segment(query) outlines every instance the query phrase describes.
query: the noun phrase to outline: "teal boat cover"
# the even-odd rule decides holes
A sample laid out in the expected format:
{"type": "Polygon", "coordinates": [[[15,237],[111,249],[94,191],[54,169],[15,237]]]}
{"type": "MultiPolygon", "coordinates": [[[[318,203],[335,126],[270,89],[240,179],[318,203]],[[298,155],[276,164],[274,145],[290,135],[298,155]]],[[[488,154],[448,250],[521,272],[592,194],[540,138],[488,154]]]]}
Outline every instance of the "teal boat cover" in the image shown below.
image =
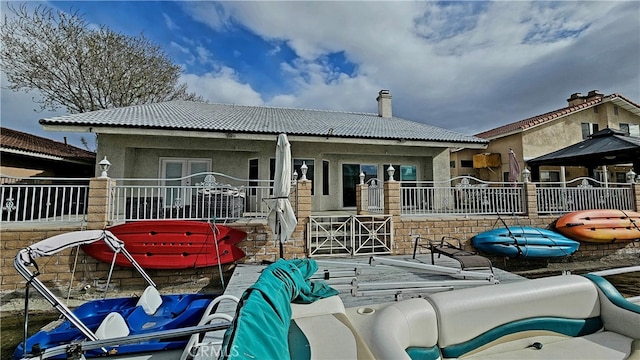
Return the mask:
{"type": "Polygon", "coordinates": [[[238,306],[235,317],[225,333],[219,359],[289,359],[288,334],[292,315],[291,302],[298,303],[309,303],[338,294],[338,291],[321,281],[310,281],[309,279],[318,269],[317,263],[310,259],[301,259],[287,260],[281,259],[265,268],[257,281],[243,293],[238,306]]]}

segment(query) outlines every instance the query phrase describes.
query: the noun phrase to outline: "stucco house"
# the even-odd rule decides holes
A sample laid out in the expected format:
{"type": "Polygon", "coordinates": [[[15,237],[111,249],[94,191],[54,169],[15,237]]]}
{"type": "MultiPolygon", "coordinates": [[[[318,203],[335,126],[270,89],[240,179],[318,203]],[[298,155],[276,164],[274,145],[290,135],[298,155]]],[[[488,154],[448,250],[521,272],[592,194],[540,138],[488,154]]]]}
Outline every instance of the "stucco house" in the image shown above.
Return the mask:
{"type": "MultiPolygon", "coordinates": [[[[454,149],[451,156],[451,172],[452,176],[469,175],[491,181],[507,181],[509,166],[509,150],[512,149],[516,155],[520,169],[527,167],[527,161],[580,142],[599,130],[607,128],[619,129],[632,136],[640,136],[640,105],[619,94],[605,95],[593,89],[585,96],[579,93],[571,94],[567,100],[567,106],[525,119],[514,122],[476,134],[476,136],[488,140],[489,144],[485,150],[468,149],[454,149]]],[[[586,167],[543,166],[531,173],[533,181],[548,181],[555,182],[583,176],[590,176],[602,179],[602,171],[590,174],[586,167]]],[[[625,182],[625,174],[631,169],[630,164],[618,164],[607,168],[609,182],[625,182]]]]}
{"type": "Polygon", "coordinates": [[[449,180],[449,148],[467,148],[480,151],[486,147],[487,140],[400,118],[392,115],[392,97],[388,90],[381,90],[377,97],[378,113],[366,113],[253,106],[177,101],[134,106],[43,119],[39,121],[45,130],[97,133],[98,145],[98,160],[106,157],[112,164],[108,174],[113,178],[175,178],[201,172],[211,171],[245,179],[273,179],[276,138],[279,133],[286,133],[290,140],[294,168],[300,175],[303,163],[308,167],[307,178],[312,181],[313,211],[339,210],[355,208],[356,195],[355,190],[361,172],[366,174],[366,179],[386,177],[385,169],[392,165],[396,170],[395,180],[449,180]]]}

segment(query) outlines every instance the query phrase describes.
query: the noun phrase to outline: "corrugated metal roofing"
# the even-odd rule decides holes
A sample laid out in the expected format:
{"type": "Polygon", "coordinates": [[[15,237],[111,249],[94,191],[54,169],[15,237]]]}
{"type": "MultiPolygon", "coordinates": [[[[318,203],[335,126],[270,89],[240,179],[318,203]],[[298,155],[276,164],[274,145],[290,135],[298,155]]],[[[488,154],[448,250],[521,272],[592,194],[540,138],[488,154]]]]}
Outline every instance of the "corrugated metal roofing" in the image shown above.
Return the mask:
{"type": "Polygon", "coordinates": [[[464,135],[456,132],[396,117],[390,118],[383,118],[374,113],[362,113],[301,109],[217,104],[183,101],[166,102],[126,107],[41,119],[39,123],[49,125],[66,125],[124,127],[177,130],[274,134],[285,133],[292,135],[322,136],[429,141],[484,144],[486,140],[477,137],[464,135]]]}

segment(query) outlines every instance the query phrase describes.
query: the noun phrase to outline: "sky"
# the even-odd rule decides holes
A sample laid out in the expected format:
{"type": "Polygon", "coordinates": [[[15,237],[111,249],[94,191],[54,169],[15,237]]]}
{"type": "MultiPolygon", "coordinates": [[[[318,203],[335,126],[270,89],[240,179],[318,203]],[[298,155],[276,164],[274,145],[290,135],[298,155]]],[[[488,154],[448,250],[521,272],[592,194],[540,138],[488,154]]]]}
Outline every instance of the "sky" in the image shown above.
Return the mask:
{"type": "MultiPolygon", "coordinates": [[[[29,6],[44,5],[62,11],[78,11],[91,25],[105,25],[114,31],[133,36],[142,34],[165,51],[183,70],[181,82],[208,102],[377,113],[376,98],[379,90],[388,89],[393,97],[393,115],[470,135],[567,106],[568,95],[596,90],[606,94],[618,93],[640,104],[640,1],[453,1],[449,2],[399,1],[227,1],[64,1],[40,2],[28,1],[29,6]]],[[[0,109],[2,126],[62,141],[65,136],[72,145],[81,146],[79,138],[88,134],[44,131],[38,123],[40,118],[66,114],[65,108],[54,112],[39,112],[39,106],[33,102],[38,92],[14,92],[9,89],[3,72],[0,109]]],[[[7,1],[2,1],[2,13],[6,14],[7,1]]]]}

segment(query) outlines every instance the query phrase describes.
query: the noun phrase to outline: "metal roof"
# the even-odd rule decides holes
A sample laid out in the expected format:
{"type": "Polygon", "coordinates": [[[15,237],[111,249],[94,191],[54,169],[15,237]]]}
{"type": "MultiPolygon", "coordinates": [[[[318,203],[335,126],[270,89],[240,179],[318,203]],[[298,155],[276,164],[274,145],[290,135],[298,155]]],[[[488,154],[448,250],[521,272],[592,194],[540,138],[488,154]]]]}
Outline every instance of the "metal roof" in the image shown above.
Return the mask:
{"type": "Polygon", "coordinates": [[[230,104],[212,104],[200,102],[180,101],[172,101],[89,112],[41,119],[41,125],[58,126],[76,126],[154,129],[220,132],[228,133],[269,134],[286,133],[290,135],[403,140],[446,142],[477,144],[487,144],[487,140],[424,124],[396,117],[384,118],[375,113],[364,113],[318,110],[236,105],[230,104]]]}

